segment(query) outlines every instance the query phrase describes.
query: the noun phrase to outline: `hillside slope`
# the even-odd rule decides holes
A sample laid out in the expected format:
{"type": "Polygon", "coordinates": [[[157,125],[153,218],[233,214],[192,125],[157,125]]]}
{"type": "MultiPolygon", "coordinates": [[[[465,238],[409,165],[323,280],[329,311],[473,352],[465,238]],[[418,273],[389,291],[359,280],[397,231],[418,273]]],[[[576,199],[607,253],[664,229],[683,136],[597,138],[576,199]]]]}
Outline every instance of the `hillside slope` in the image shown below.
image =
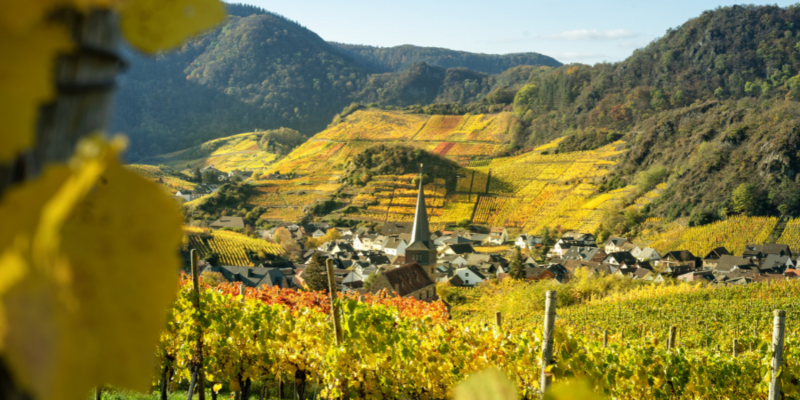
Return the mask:
{"type": "Polygon", "coordinates": [[[612,64],[562,66],[534,76],[515,96],[514,109],[524,128],[515,130],[517,148],[532,147],[567,135],[559,151],[596,148],[619,137],[631,146],[602,188],[613,189],[636,183],[641,172],[664,166],[670,187],[661,200],[653,204],[648,214],[669,219],[694,216],[693,222],[708,222],[735,213],[730,194],[742,183],[754,184],[757,206],[746,213],[761,215],[780,215],[779,206],[784,205],[791,216],[800,213],[800,196],[796,177],[800,167],[797,151],[798,113],[800,57],[800,7],[732,6],[705,12],[643,48],[624,61],[612,64]]]}
{"type": "MultiPolygon", "coordinates": [[[[128,158],[132,161],[199,145],[206,141],[242,132],[287,127],[311,135],[325,128],[337,112],[353,102],[379,102],[396,105],[432,102],[440,92],[460,92],[447,97],[447,101],[478,101],[492,88],[484,72],[471,72],[480,77],[482,87],[462,93],[457,88],[463,87],[469,76],[437,74],[433,82],[425,82],[428,96],[416,96],[419,87],[406,71],[388,73],[369,83],[375,72],[385,72],[388,67],[374,67],[342,48],[326,42],[315,33],[293,21],[251,6],[229,5],[230,16],[223,25],[187,42],[177,51],[150,59],[129,52],[132,68],[120,81],[120,89],[115,106],[112,129],[126,132],[132,138],[128,158]],[[385,91],[386,100],[372,96],[378,90],[385,91]]],[[[560,65],[554,60],[536,55],[506,58],[490,55],[474,55],[490,65],[514,67],[539,60],[548,65],[560,65]]],[[[457,59],[437,55],[445,50],[425,50],[429,56],[419,58],[420,62],[450,59],[444,66],[462,68],[475,62],[465,52],[457,59]]],[[[442,67],[417,62],[420,69],[442,67]]]]}

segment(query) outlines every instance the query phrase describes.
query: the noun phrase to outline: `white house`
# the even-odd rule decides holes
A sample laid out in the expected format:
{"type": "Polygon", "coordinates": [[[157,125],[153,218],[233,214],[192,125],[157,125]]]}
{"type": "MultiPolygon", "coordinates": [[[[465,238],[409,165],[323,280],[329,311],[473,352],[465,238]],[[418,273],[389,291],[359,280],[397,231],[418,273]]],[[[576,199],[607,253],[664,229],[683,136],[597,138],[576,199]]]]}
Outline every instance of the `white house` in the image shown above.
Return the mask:
{"type": "Polygon", "coordinates": [[[405,240],[393,237],[389,237],[387,241],[383,248],[384,253],[388,255],[395,256],[405,256],[405,250],[408,246],[405,240]]]}
{"type": "Polygon", "coordinates": [[[487,243],[491,245],[501,245],[506,243],[509,239],[508,232],[505,227],[492,227],[488,236],[487,243]]]}
{"type": "Polygon", "coordinates": [[[191,192],[187,192],[177,191],[175,195],[175,197],[179,197],[184,199],[187,202],[192,200],[192,196],[191,192]]]}
{"type": "Polygon", "coordinates": [[[661,259],[660,254],[653,248],[649,247],[645,247],[638,255],[635,255],[639,261],[643,261],[648,260],[652,262],[655,262],[661,259]]]}
{"type": "Polygon", "coordinates": [[[615,237],[611,236],[604,244],[605,248],[605,254],[609,254],[622,251],[623,244],[630,243],[627,238],[615,237]]]}
{"type": "Polygon", "coordinates": [[[486,279],[482,275],[475,272],[468,268],[460,268],[455,270],[453,278],[458,277],[464,286],[474,286],[484,281],[486,279]]]}
{"type": "Polygon", "coordinates": [[[537,236],[526,234],[522,234],[517,237],[515,244],[517,246],[521,248],[519,249],[533,248],[537,245],[542,243],[542,239],[541,236],[537,236]]]}

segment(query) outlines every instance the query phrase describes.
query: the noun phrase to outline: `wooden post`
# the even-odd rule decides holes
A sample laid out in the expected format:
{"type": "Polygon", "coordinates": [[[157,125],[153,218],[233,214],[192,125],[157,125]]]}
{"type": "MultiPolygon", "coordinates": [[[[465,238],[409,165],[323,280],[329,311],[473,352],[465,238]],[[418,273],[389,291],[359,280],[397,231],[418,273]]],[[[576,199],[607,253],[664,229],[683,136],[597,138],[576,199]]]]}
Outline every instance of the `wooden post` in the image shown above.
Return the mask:
{"type": "Polygon", "coordinates": [[[96,387],[95,390],[95,397],[94,395],[95,400],[101,400],[102,398],[102,387],[96,387]]]}
{"type": "Polygon", "coordinates": [[[735,339],[733,339],[732,344],[732,353],[733,357],[736,357],[737,355],[737,340],[735,339]]]}
{"type": "Polygon", "coordinates": [[[326,262],[327,273],[329,286],[329,295],[331,307],[331,315],[333,322],[335,337],[337,346],[341,346],[342,342],[342,332],[340,323],[339,310],[338,306],[335,304],[337,297],[337,291],[334,273],[334,264],[332,259],[328,259],[326,262]]]}
{"type": "Polygon", "coordinates": [[[675,347],[676,326],[671,326],[669,330],[669,333],[667,345],[667,350],[670,351],[675,347]]]}
{"type": "Polygon", "coordinates": [[[556,291],[546,291],[546,298],[544,322],[542,355],[541,362],[540,386],[543,396],[551,382],[551,377],[546,371],[547,367],[551,364],[553,356],[553,342],[554,324],[556,316],[556,301],[557,303],[556,291]]]}
{"type": "MultiPolygon", "coordinates": [[[[326,259],[326,266],[328,281],[329,295],[331,307],[331,315],[337,347],[341,346],[343,342],[343,338],[341,325],[339,308],[336,304],[337,294],[337,290],[334,272],[334,263],[332,259],[326,259]]],[[[343,394],[343,398],[348,398],[348,385],[346,377],[341,383],[341,389],[343,394]]]]}
{"type": "Polygon", "coordinates": [[[241,301],[243,303],[245,302],[246,288],[247,286],[243,283],[241,283],[239,289],[239,294],[242,296],[241,301]]]}
{"type": "MultiPolygon", "coordinates": [[[[203,336],[202,327],[198,325],[197,330],[197,340],[192,358],[190,362],[192,373],[191,383],[188,392],[188,400],[192,399],[194,393],[195,385],[197,386],[198,400],[205,400],[204,383],[205,383],[203,367],[203,336]]],[[[190,254],[191,262],[191,268],[193,288],[193,304],[200,315],[202,312],[200,300],[199,275],[199,254],[196,249],[192,249],[190,254]]]]}
{"type": "Polygon", "coordinates": [[[498,332],[502,332],[502,315],[499,311],[495,313],[495,316],[496,328],[498,332]]]}
{"type": "Polygon", "coordinates": [[[785,327],[785,310],[775,310],[773,324],[772,354],[771,366],[771,378],[769,388],[768,400],[780,400],[782,397],[782,389],[778,373],[782,365],[785,327]]]}
{"type": "Polygon", "coordinates": [[[608,331],[606,330],[604,330],[603,335],[603,341],[602,343],[604,350],[607,346],[608,336],[608,331]]]}

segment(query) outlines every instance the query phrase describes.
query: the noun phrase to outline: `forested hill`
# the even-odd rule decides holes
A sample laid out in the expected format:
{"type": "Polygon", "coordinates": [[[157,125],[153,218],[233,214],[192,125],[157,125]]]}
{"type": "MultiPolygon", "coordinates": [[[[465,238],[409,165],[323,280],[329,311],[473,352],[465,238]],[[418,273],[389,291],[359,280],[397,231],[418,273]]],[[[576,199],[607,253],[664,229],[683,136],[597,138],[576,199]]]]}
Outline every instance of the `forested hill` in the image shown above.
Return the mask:
{"type": "MultiPolygon", "coordinates": [[[[190,41],[177,51],[151,59],[129,54],[133,68],[121,79],[112,129],[125,132],[132,138],[128,157],[130,161],[196,146],[209,140],[242,132],[288,127],[310,136],[325,128],[335,115],[351,103],[376,101],[392,105],[405,105],[435,101],[441,92],[443,101],[474,102],[489,94],[495,83],[507,85],[508,77],[520,78],[523,84],[531,74],[506,74],[505,78],[491,80],[489,74],[465,69],[466,64],[496,68],[503,66],[513,67],[540,60],[536,57],[475,55],[457,52],[459,58],[450,57],[446,51],[425,51],[421,59],[445,63],[444,67],[456,67],[460,70],[448,75],[443,67],[420,62],[400,72],[384,73],[386,67],[374,67],[372,62],[325,41],[312,31],[279,15],[255,7],[228,5],[230,16],[222,26],[190,41]]],[[[542,63],[553,65],[554,60],[541,56],[542,63]]]]}
{"type": "Polygon", "coordinates": [[[706,12],[674,29],[620,63],[590,66],[568,65],[536,75],[515,95],[514,108],[520,122],[515,139],[520,148],[531,146],[562,136],[568,136],[558,151],[594,148],[617,138],[625,140],[631,148],[623,157],[615,175],[606,182],[606,190],[637,182],[643,171],[664,169],[665,174],[655,174],[670,183],[670,190],[652,206],[654,215],[672,218],[691,215],[700,222],[738,212],[778,215],[781,204],[793,214],[800,212],[800,192],[796,183],[800,164],[800,76],[800,7],[734,6],[706,12]],[[731,194],[743,183],[753,184],[755,201],[742,210],[731,201],[731,194]]]}
{"type": "Polygon", "coordinates": [[[345,44],[332,42],[332,44],[345,50],[363,64],[379,72],[396,72],[406,70],[416,63],[422,62],[444,68],[465,68],[489,74],[498,74],[518,65],[536,65],[556,67],[563,64],[550,57],[536,53],[521,53],[500,55],[472,53],[441,48],[406,45],[385,48],[370,46],[345,44]]]}

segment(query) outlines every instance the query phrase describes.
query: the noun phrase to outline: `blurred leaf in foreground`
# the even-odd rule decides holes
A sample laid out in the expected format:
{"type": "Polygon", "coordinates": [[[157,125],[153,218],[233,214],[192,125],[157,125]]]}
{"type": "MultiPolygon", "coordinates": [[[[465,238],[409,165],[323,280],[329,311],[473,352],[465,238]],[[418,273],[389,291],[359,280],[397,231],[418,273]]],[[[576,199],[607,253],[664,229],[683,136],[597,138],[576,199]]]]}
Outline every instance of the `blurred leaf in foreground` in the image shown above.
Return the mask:
{"type": "Polygon", "coordinates": [[[516,386],[499,370],[495,368],[490,368],[473,375],[457,385],[454,389],[453,396],[454,400],[517,400],[517,395],[516,386]]]}

